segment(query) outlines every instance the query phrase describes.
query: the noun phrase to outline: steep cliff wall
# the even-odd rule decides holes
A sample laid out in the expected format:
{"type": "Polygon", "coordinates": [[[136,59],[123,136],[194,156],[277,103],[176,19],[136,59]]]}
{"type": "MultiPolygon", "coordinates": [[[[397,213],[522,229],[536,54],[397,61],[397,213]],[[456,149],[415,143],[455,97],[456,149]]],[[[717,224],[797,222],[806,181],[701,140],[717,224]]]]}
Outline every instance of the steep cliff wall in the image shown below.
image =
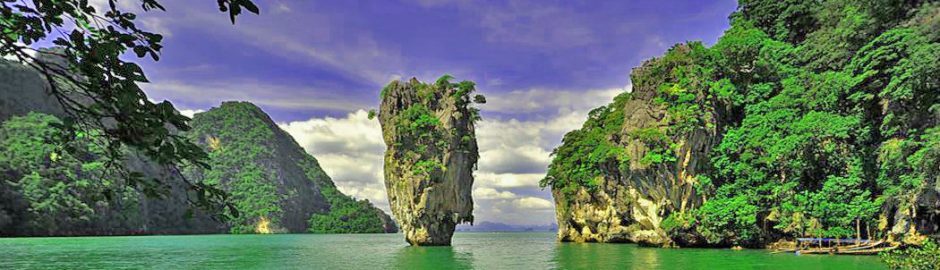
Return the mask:
{"type": "MultiPolygon", "coordinates": [[[[583,128],[565,136],[565,144],[554,151],[555,159],[543,184],[551,184],[556,205],[560,240],[565,241],[590,242],[635,242],[652,245],[670,245],[673,241],[662,227],[663,220],[672,213],[685,213],[701,204],[703,197],[697,190],[698,175],[707,168],[707,153],[718,140],[716,128],[692,128],[686,132],[671,134],[668,128],[672,121],[665,106],[656,102],[660,85],[673,83],[669,77],[657,75],[671,73],[674,67],[689,63],[677,63],[677,56],[665,59],[655,59],[634,70],[632,92],[619,95],[612,104],[593,110],[583,128]]],[[[687,55],[692,51],[688,46],[682,46],[673,50],[676,55],[687,55]]]]}
{"type": "MultiPolygon", "coordinates": [[[[453,84],[448,81],[449,75],[432,84],[423,83],[414,78],[405,82],[395,80],[382,90],[381,108],[378,116],[382,127],[384,140],[387,146],[384,169],[386,186],[392,210],[399,222],[408,242],[414,245],[449,245],[456,225],[465,222],[473,223],[471,190],[473,182],[473,171],[477,163],[478,152],[473,123],[480,118],[478,111],[470,106],[474,84],[468,81],[453,84]]],[[[483,102],[482,96],[477,96],[474,101],[483,102]]]]}

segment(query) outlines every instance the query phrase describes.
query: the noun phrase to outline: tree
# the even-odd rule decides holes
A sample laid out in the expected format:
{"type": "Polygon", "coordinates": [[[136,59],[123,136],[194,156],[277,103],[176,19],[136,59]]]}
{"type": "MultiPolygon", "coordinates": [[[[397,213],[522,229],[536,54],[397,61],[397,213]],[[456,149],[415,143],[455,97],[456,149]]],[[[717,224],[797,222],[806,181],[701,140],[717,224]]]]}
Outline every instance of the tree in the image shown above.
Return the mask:
{"type": "MultiPolygon", "coordinates": [[[[189,118],[181,115],[168,101],[156,103],[149,100],[138,84],[149,82],[138,64],[123,59],[131,50],[137,58],[149,57],[155,61],[159,60],[163,36],[138,27],[135,21],[137,14],[122,9],[115,0],[107,0],[108,7],[98,11],[88,0],[39,0],[23,1],[3,0],[0,9],[0,54],[12,57],[41,73],[49,82],[50,93],[62,106],[68,116],[62,121],[61,128],[71,134],[91,131],[100,132],[103,137],[109,165],[119,168],[124,146],[129,146],[143,153],[156,162],[167,165],[179,165],[190,164],[204,167],[207,154],[184,137],[176,134],[175,130],[189,131],[189,118]],[[50,41],[58,47],[53,50],[38,50],[33,47],[41,41],[50,41]]],[[[258,7],[249,0],[217,0],[219,11],[228,13],[233,24],[243,10],[258,14],[258,7]]],[[[210,204],[210,200],[224,198],[220,191],[199,183],[187,183],[196,192],[201,205],[210,204]]],[[[138,0],[142,11],[165,10],[158,0],[138,0]]],[[[149,187],[161,185],[145,184],[138,173],[125,172],[129,180],[127,185],[149,187]]],[[[60,144],[66,144],[76,136],[61,136],[60,144]]],[[[148,188],[147,194],[158,194],[166,190],[148,188]]],[[[160,179],[148,179],[159,184],[160,179]]]]}
{"type": "Polygon", "coordinates": [[[68,135],[57,127],[62,123],[54,116],[33,112],[25,116],[14,117],[0,125],[0,175],[5,176],[0,183],[0,215],[12,217],[8,222],[0,222],[0,232],[18,234],[65,234],[82,233],[91,228],[96,228],[102,232],[125,227],[136,221],[137,192],[123,184],[123,180],[112,173],[104,166],[103,150],[94,143],[102,138],[94,133],[80,133],[67,145],[74,150],[68,152],[51,143],[51,138],[68,135]]]}

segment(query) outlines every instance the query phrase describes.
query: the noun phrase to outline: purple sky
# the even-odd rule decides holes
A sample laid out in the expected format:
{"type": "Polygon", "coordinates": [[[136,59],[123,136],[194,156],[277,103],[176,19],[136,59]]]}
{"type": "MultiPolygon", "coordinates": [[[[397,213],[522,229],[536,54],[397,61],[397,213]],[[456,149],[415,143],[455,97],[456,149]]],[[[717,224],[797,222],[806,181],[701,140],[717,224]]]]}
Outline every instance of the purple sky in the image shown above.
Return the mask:
{"type": "Polygon", "coordinates": [[[141,14],[143,28],[167,34],[161,62],[141,62],[153,84],[143,86],[153,100],[169,99],[181,110],[207,110],[225,100],[245,100],[257,103],[316,156],[344,192],[374,201],[387,210],[381,179],[382,138],[375,133],[379,124],[365,120],[359,110],[377,107],[379,90],[392,79],[415,76],[429,82],[445,73],[477,82],[478,90],[487,95],[490,104],[482,106],[484,119],[478,132],[481,142],[481,164],[475,191],[477,220],[524,224],[553,222],[549,193],[535,186],[547,166],[551,149],[558,145],[564,132],[579,127],[589,109],[607,103],[613,95],[628,88],[630,70],[648,58],[659,55],[675,43],[696,40],[712,44],[728,26],[728,15],[736,8],[735,0],[597,1],[462,1],[432,0],[396,1],[346,1],[256,0],[263,12],[260,16],[245,14],[232,26],[226,14],[218,13],[213,1],[163,0],[168,12],[141,14]]]}

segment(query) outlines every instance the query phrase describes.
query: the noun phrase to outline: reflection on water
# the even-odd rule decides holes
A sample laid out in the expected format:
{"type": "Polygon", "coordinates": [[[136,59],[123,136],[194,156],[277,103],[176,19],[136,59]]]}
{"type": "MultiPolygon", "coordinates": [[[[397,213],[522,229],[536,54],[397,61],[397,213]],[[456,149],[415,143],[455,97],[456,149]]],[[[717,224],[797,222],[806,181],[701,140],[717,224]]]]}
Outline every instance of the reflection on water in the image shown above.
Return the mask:
{"type": "Polygon", "coordinates": [[[559,269],[613,269],[617,268],[621,269],[625,268],[634,269],[656,269],[660,264],[659,252],[657,250],[648,248],[639,248],[635,245],[613,244],[583,243],[556,243],[555,247],[553,260],[559,269]]]}
{"type": "Polygon", "coordinates": [[[630,263],[633,267],[633,269],[655,269],[661,266],[660,260],[660,256],[661,252],[658,252],[652,248],[647,248],[632,246],[632,256],[630,263]]]}
{"type": "Polygon", "coordinates": [[[455,252],[454,247],[416,247],[406,246],[397,250],[395,254],[395,267],[398,269],[440,269],[443,267],[449,269],[472,269],[473,258],[472,253],[463,253],[455,252]]]}

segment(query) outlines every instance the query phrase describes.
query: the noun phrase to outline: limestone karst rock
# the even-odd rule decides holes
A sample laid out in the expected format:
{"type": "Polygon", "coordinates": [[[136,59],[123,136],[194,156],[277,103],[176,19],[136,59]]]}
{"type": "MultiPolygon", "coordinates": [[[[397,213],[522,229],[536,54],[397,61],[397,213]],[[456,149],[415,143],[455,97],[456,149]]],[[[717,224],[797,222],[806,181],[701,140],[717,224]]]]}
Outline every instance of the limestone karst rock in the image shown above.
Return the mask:
{"type": "MultiPolygon", "coordinates": [[[[601,110],[595,110],[583,128],[575,132],[586,133],[602,130],[608,131],[600,145],[585,145],[585,150],[592,151],[609,146],[618,157],[602,165],[600,173],[591,185],[552,189],[559,227],[558,236],[561,241],[590,242],[633,242],[657,246],[672,244],[673,239],[660,227],[668,213],[683,212],[701,204],[702,199],[694,187],[697,175],[706,163],[708,150],[716,143],[717,135],[715,129],[696,129],[676,138],[678,157],[674,162],[652,162],[643,159],[649,154],[658,154],[655,148],[661,141],[665,126],[660,120],[665,117],[666,112],[663,108],[653,105],[651,101],[655,97],[658,86],[669,79],[651,72],[670,73],[660,68],[662,60],[654,59],[633,71],[634,90],[617,97],[614,102],[601,110]]],[[[556,170],[563,168],[553,164],[557,169],[549,174],[567,175],[556,170]]],[[[679,47],[678,51],[688,52],[687,48],[679,47]]],[[[694,241],[694,239],[678,239],[682,241],[694,241]]],[[[563,152],[555,155],[572,155],[563,152]]]]}
{"type": "Polygon", "coordinates": [[[446,75],[433,84],[423,83],[414,78],[408,81],[393,81],[383,89],[381,107],[378,116],[382,127],[384,140],[387,146],[384,163],[385,182],[392,211],[399,222],[408,242],[413,245],[449,245],[456,225],[465,222],[473,223],[471,190],[473,182],[473,173],[479,156],[473,124],[479,119],[479,111],[471,106],[471,101],[480,103],[485,102],[482,96],[476,96],[471,100],[470,95],[474,90],[474,84],[468,81],[449,83],[450,76],[446,75]]]}

